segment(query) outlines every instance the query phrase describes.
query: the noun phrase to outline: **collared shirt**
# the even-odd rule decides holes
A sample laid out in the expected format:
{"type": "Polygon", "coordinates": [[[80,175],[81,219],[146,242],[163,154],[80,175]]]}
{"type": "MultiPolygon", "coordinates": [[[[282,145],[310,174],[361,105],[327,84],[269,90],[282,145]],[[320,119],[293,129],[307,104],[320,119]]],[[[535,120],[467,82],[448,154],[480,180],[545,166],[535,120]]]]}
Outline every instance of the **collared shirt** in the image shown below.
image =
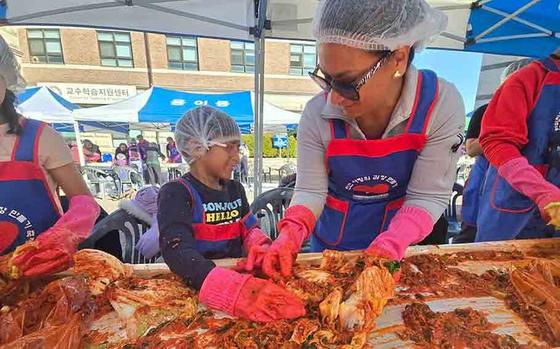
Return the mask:
{"type": "MultiPolygon", "coordinates": [[[[453,184],[456,178],[456,165],[460,154],[457,150],[463,140],[465,113],[463,101],[456,87],[443,79],[439,78],[439,95],[426,131],[427,141],[416,161],[407,189],[405,204],[422,208],[429,211],[435,223],[447,208],[453,184]]],[[[355,120],[344,116],[342,110],[333,104],[321,93],[308,102],[302,115],[298,130],[298,169],[295,192],[291,205],[304,205],[318,217],[323,210],[328,190],[328,175],[325,166],[325,154],[331,135],[329,122],[331,118],[341,119],[350,125],[352,139],[367,139],[355,120]]],[[[405,74],[403,90],[384,133],[382,139],[402,134],[411,115],[415,98],[419,72],[412,65],[405,74]]]]}

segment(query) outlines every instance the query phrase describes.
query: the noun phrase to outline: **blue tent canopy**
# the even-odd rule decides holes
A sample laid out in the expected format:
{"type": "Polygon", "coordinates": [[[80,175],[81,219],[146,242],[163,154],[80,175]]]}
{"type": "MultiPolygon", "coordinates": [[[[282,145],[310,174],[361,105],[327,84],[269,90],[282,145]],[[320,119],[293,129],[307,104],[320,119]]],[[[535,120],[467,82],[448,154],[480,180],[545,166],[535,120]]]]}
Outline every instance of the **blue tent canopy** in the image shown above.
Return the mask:
{"type": "Polygon", "coordinates": [[[493,0],[486,2],[473,2],[470,15],[468,30],[466,35],[465,50],[477,52],[534,57],[541,57],[551,53],[560,46],[560,4],[558,0],[523,1],[501,0],[493,0]]]}
{"type": "Polygon", "coordinates": [[[191,93],[157,87],[153,87],[143,92],[126,100],[109,105],[75,110],[73,115],[76,120],[105,121],[113,121],[133,123],[175,123],[188,111],[199,106],[208,105],[222,110],[235,119],[240,126],[253,124],[253,111],[251,101],[251,95],[249,91],[231,93],[209,94],[191,93]]]}

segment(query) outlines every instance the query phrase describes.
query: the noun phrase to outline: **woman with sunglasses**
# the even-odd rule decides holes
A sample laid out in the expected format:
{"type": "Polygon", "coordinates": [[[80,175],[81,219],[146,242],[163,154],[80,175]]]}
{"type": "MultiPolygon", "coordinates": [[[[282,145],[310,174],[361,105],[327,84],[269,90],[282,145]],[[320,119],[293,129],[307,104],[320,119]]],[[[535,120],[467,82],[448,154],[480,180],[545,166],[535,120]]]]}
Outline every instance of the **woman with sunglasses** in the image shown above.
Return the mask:
{"type": "Polygon", "coordinates": [[[279,226],[280,236],[265,252],[262,268],[268,276],[277,277],[279,271],[286,276],[291,273],[292,263],[304,240],[310,237],[312,251],[317,252],[325,249],[348,250],[366,249],[369,254],[396,260],[402,259],[408,246],[421,241],[431,232],[433,225],[446,209],[454,180],[458,145],[462,143],[465,112],[462,100],[456,88],[430,71],[418,71],[411,64],[414,53],[426,46],[427,41],[445,30],[447,19],[443,13],[432,8],[423,0],[322,0],[313,24],[318,46],[319,64],[310,77],[325,91],[309,101],[303,113],[298,130],[298,174],[294,197],[279,226]]]}

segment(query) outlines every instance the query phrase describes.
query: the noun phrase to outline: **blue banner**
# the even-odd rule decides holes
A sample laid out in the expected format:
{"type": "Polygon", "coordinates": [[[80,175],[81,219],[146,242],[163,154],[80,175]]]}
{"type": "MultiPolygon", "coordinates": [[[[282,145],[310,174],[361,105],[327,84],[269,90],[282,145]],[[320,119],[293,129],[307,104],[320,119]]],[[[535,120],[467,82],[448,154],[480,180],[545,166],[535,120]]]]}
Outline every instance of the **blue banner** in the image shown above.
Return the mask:
{"type": "Polygon", "coordinates": [[[191,93],[155,87],[146,105],[139,111],[138,116],[139,122],[158,122],[175,123],[188,111],[200,106],[210,106],[221,110],[236,120],[239,125],[249,124],[253,123],[253,112],[251,100],[251,95],[249,91],[232,93],[210,94],[203,94],[191,93]]]}

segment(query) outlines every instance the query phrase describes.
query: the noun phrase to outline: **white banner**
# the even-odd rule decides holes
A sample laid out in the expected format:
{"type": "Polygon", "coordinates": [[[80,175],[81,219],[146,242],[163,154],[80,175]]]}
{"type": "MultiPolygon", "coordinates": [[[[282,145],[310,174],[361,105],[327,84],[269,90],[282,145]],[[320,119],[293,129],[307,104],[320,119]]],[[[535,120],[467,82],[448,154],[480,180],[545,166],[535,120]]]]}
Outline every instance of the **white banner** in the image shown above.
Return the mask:
{"type": "Polygon", "coordinates": [[[137,94],[136,86],[132,85],[119,85],[85,84],[53,83],[38,83],[37,86],[46,86],[69,101],[79,104],[109,104],[129,98],[137,94]]]}

